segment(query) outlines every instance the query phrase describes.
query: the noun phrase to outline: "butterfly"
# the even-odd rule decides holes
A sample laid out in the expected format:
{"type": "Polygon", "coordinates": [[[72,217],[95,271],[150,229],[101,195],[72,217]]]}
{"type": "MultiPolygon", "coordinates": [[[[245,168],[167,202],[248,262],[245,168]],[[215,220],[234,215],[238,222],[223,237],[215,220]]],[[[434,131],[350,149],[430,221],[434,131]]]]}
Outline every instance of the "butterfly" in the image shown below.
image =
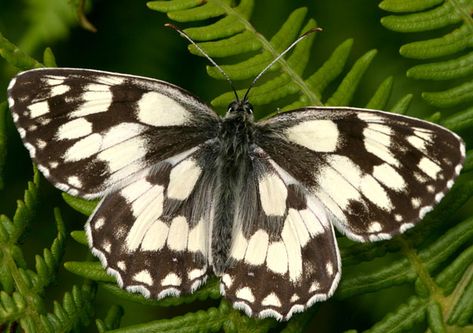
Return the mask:
{"type": "Polygon", "coordinates": [[[388,239],[411,228],[441,200],[461,171],[465,155],[464,142],[456,134],[440,126],[403,115],[367,109],[343,107],[306,107],[282,113],[258,122],[254,121],[253,108],[246,96],[231,103],[225,116],[221,118],[206,104],[185,90],[170,83],[154,79],[94,70],[63,68],[44,68],[22,72],[12,79],[8,88],[8,100],[14,122],[26,148],[42,173],[58,189],[85,199],[102,198],[85,226],[91,250],[122,288],[155,299],[195,292],[212,274],[220,278],[220,292],[237,308],[251,316],[284,320],[333,294],[341,277],[341,262],[333,226],[350,239],[362,242],[388,239]]]}

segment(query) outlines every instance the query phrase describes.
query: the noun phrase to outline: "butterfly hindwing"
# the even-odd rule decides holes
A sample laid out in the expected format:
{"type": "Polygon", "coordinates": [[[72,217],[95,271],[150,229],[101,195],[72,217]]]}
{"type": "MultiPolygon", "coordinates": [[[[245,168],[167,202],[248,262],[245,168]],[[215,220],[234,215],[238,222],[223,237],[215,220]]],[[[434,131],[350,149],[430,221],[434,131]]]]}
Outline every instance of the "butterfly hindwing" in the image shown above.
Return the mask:
{"type": "Polygon", "coordinates": [[[57,187],[72,194],[88,198],[99,197],[112,187],[160,161],[185,151],[215,136],[214,130],[218,127],[219,118],[208,106],[182,89],[162,81],[139,77],[91,70],[63,69],[40,69],[23,72],[11,81],[9,88],[9,102],[13,118],[21,137],[31,156],[45,176],[57,187]]]}
{"type": "Polygon", "coordinates": [[[166,296],[192,292],[205,282],[208,272],[208,238],[212,207],[213,182],[209,179],[211,164],[210,159],[215,159],[208,147],[200,147],[194,151],[189,152],[185,157],[170,159],[159,163],[151,170],[131,181],[120,189],[105,196],[87,224],[86,229],[92,250],[101,260],[107,271],[115,276],[121,287],[133,292],[138,292],[147,297],[160,299],[166,296]]]}
{"type": "Polygon", "coordinates": [[[244,195],[238,202],[229,259],[229,266],[221,277],[221,289],[234,306],[243,310],[249,315],[261,317],[274,317],[280,319],[289,319],[293,313],[302,311],[315,302],[326,299],[333,294],[340,277],[340,260],[335,236],[322,204],[296,181],[282,170],[259,148],[253,160],[253,167],[243,190],[244,195]]]}
{"type": "Polygon", "coordinates": [[[405,116],[385,112],[350,108],[307,108],[281,114],[260,123],[258,144],[283,168],[299,181],[324,204],[336,226],[349,237],[360,241],[386,239],[410,228],[424,216],[447,192],[460,172],[465,154],[464,142],[454,133],[440,126],[405,116]]]}

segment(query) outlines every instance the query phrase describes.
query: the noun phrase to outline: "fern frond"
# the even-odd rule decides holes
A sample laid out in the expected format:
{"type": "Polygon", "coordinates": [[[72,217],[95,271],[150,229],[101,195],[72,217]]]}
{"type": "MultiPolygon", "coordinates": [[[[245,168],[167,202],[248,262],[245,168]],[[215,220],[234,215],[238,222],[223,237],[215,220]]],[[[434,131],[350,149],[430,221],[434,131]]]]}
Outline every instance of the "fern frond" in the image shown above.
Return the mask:
{"type": "Polygon", "coordinates": [[[62,303],[54,301],[53,312],[45,315],[41,315],[41,319],[42,331],[51,333],[77,331],[80,326],[85,326],[89,325],[92,316],[94,312],[92,301],[95,296],[95,289],[87,283],[80,287],[74,285],[71,292],[65,292],[62,303]]]}
{"type": "MultiPolygon", "coordinates": [[[[345,274],[336,293],[339,297],[343,298],[363,293],[379,290],[384,288],[409,282],[413,282],[417,278],[418,274],[413,266],[409,265],[409,258],[402,257],[388,266],[382,266],[372,270],[368,273],[359,271],[358,267],[354,267],[349,265],[344,265],[345,269],[345,274]]],[[[427,270],[431,272],[441,266],[454,253],[466,243],[473,241],[473,219],[469,219],[452,228],[438,239],[431,245],[418,251],[419,260],[423,262],[427,270]]]]}
{"type": "Polygon", "coordinates": [[[0,291],[0,323],[14,322],[15,321],[20,320],[25,311],[27,307],[27,302],[23,296],[19,293],[15,292],[11,295],[4,291],[0,291]]]}
{"type": "MultiPolygon", "coordinates": [[[[198,22],[202,26],[185,29],[186,33],[196,41],[200,47],[212,57],[225,57],[238,56],[239,62],[220,66],[233,80],[244,80],[254,78],[265,66],[285,49],[301,34],[317,25],[314,19],[310,19],[304,23],[307,12],[307,8],[300,8],[293,11],[272,38],[268,40],[256,31],[249,20],[254,4],[254,0],[243,0],[234,6],[231,1],[209,0],[204,2],[194,1],[170,0],[172,1],[153,1],[148,3],[148,8],[167,13],[168,17],[178,22],[194,22],[216,17],[216,21],[205,26],[206,22],[198,22]]],[[[344,76],[340,77],[346,65],[353,41],[348,40],[338,46],[326,62],[314,73],[305,76],[306,67],[310,58],[310,50],[315,38],[315,34],[298,44],[286,59],[282,59],[270,69],[270,73],[251,91],[251,103],[256,106],[275,104],[281,111],[309,105],[345,105],[349,104],[361,78],[375,55],[375,50],[370,51],[356,61],[351,70],[344,76]],[[323,98],[325,88],[336,80],[341,80],[333,95],[323,98]]],[[[227,92],[212,100],[212,105],[223,110],[234,98],[233,92],[227,92]]],[[[212,66],[208,66],[207,71],[210,76],[217,79],[223,79],[222,74],[212,66]]],[[[264,117],[272,114],[271,110],[259,107],[254,109],[257,117],[264,117]]],[[[390,85],[386,85],[383,98],[387,98],[391,89],[390,85]]],[[[189,48],[191,53],[202,56],[192,44],[189,48]]],[[[236,92],[241,96],[247,91],[243,89],[236,92]]]]}
{"type": "Polygon", "coordinates": [[[33,68],[38,68],[43,67],[41,63],[30,57],[15,45],[8,40],[0,33],[0,56],[4,58],[7,62],[16,67],[22,70],[25,70],[33,68]]]}
{"type": "Polygon", "coordinates": [[[416,296],[409,299],[406,303],[402,305],[394,312],[389,314],[381,321],[365,332],[366,333],[409,332],[413,326],[423,321],[425,317],[425,313],[427,306],[424,300],[416,296]]]}
{"type": "Polygon", "coordinates": [[[96,321],[96,325],[99,332],[99,333],[103,333],[107,331],[119,328],[121,319],[124,313],[124,311],[122,307],[117,305],[112,305],[108,311],[106,316],[104,320],[98,319],[96,321]]]}
{"type": "Polygon", "coordinates": [[[454,238],[459,236],[464,231],[471,229],[473,222],[471,217],[453,228],[444,236],[440,237],[439,241],[430,246],[424,250],[419,251],[412,248],[400,237],[401,242],[404,246],[404,251],[410,264],[406,263],[406,267],[417,272],[414,275],[417,295],[413,297],[366,332],[408,332],[415,324],[425,321],[432,332],[447,332],[447,326],[466,326],[471,319],[473,305],[470,288],[473,277],[473,266],[471,265],[473,257],[473,249],[471,245],[451,262],[446,260],[466,244],[471,244],[473,237],[472,233],[451,248],[444,250],[454,238]],[[440,266],[444,267],[432,278],[432,272],[438,272],[440,266]]]}
{"type": "Polygon", "coordinates": [[[452,130],[453,131],[459,132],[467,129],[473,127],[473,107],[471,107],[458,114],[455,114],[450,116],[446,118],[442,121],[442,125],[452,130]]]}
{"type": "Polygon", "coordinates": [[[57,270],[61,261],[64,251],[64,245],[66,234],[65,230],[64,223],[60,214],[59,209],[55,209],[54,213],[58,233],[56,238],[54,239],[50,249],[43,249],[43,256],[36,255],[35,260],[35,265],[38,278],[35,287],[36,289],[41,290],[52,282],[55,276],[55,273],[57,270]]]}
{"type": "Polygon", "coordinates": [[[47,47],[44,51],[43,56],[43,62],[46,67],[57,67],[57,65],[55,57],[51,49],[52,48],[47,47]]]}
{"type": "MultiPolygon", "coordinates": [[[[2,284],[3,290],[8,292],[2,292],[0,300],[0,324],[3,324],[14,321],[19,321],[24,330],[34,323],[39,323],[39,315],[42,309],[41,305],[42,303],[37,291],[36,287],[40,288],[41,282],[37,274],[27,269],[23,254],[20,248],[17,244],[18,240],[23,233],[26,227],[32,220],[36,214],[38,203],[38,186],[40,181],[40,177],[36,167],[34,170],[33,182],[29,182],[24,194],[24,201],[18,200],[16,210],[12,221],[5,216],[1,217],[1,223],[0,227],[1,231],[0,249],[2,254],[0,258],[0,280],[2,284]]],[[[46,267],[49,265],[45,265],[41,267],[46,267]]]]}
{"type": "Polygon", "coordinates": [[[215,308],[207,309],[209,310],[188,313],[184,315],[168,319],[157,320],[142,324],[133,325],[126,327],[117,329],[112,332],[116,333],[131,333],[135,332],[146,333],[183,333],[214,332],[218,332],[228,319],[225,315],[228,309],[222,310],[215,308]]]}
{"type": "Polygon", "coordinates": [[[388,77],[382,82],[367,104],[365,108],[371,109],[375,109],[380,110],[385,109],[389,99],[393,84],[393,79],[392,77],[388,77]]]}
{"type": "Polygon", "coordinates": [[[77,242],[82,245],[88,245],[88,242],[87,237],[85,231],[81,230],[71,231],[71,237],[77,242]]]}
{"type": "Polygon", "coordinates": [[[6,123],[7,119],[7,111],[8,107],[6,102],[2,102],[4,103],[0,103],[0,190],[2,190],[4,186],[4,167],[6,163],[7,150],[6,145],[7,147],[6,123]]]}
{"type": "Polygon", "coordinates": [[[64,263],[65,269],[75,274],[83,277],[89,279],[100,282],[112,282],[112,283],[116,281],[111,275],[107,274],[100,262],[96,261],[82,261],[78,262],[74,261],[69,261],[64,263]]]}
{"type": "Polygon", "coordinates": [[[450,57],[449,58],[414,66],[407,71],[407,76],[415,79],[443,81],[466,78],[471,79],[463,83],[454,82],[443,91],[423,92],[422,96],[427,103],[438,108],[456,107],[460,105],[472,105],[473,98],[471,94],[473,71],[473,54],[471,47],[473,40],[473,21],[470,14],[473,9],[473,1],[469,0],[455,1],[424,0],[420,1],[384,0],[379,5],[382,9],[395,13],[403,13],[399,15],[391,15],[382,18],[381,23],[388,29],[403,33],[439,31],[438,37],[413,42],[403,45],[400,49],[400,54],[408,58],[427,60],[442,57],[450,57]],[[447,28],[449,32],[444,33],[447,28]]]}
{"type": "MultiPolygon", "coordinates": [[[[0,325],[14,326],[16,322],[25,332],[66,332],[77,328],[80,323],[86,324],[91,315],[91,288],[87,286],[80,288],[73,287],[72,293],[66,293],[62,304],[55,303],[53,313],[46,313],[44,293],[46,288],[55,279],[57,270],[63,254],[66,234],[63,221],[58,209],[55,209],[54,213],[57,229],[57,234],[49,248],[44,249],[42,255],[35,255],[35,271],[29,269],[23,256],[22,247],[18,244],[26,229],[36,218],[41,197],[40,189],[41,178],[37,168],[33,166],[33,180],[29,182],[25,191],[23,200],[18,200],[16,210],[12,219],[4,215],[0,216],[0,282],[1,286],[0,297],[0,325]]],[[[21,69],[27,69],[43,65],[24,54],[14,45],[0,35],[0,54],[13,65],[21,69]]],[[[44,53],[44,59],[47,66],[55,63],[54,55],[47,48],[44,53]]],[[[0,149],[4,152],[6,139],[2,136],[0,149]]],[[[4,120],[2,116],[1,127],[4,136],[4,120]]],[[[1,105],[3,111],[6,106],[1,105]]]]}
{"type": "Polygon", "coordinates": [[[473,265],[471,265],[471,258],[467,258],[470,259],[469,266],[463,275],[461,280],[454,289],[458,291],[455,296],[455,292],[453,293],[452,302],[454,305],[452,310],[449,315],[447,323],[451,325],[465,326],[471,323],[473,316],[473,265]]]}
{"type": "Polygon", "coordinates": [[[87,200],[80,198],[72,196],[64,192],[62,194],[64,200],[70,207],[79,212],[87,216],[89,216],[94,210],[99,200],[87,200]]]}

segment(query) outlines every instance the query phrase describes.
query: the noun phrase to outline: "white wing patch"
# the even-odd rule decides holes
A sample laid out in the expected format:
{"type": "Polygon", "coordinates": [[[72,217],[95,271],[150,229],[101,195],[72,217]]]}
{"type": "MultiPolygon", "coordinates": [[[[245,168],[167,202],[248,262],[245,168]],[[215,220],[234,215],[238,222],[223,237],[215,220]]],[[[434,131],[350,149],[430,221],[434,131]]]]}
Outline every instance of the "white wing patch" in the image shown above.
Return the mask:
{"type": "Polygon", "coordinates": [[[246,249],[245,260],[248,264],[255,265],[260,265],[264,263],[266,256],[269,239],[268,233],[263,230],[257,230],[252,236],[249,241],[246,249]]]}
{"type": "Polygon", "coordinates": [[[330,120],[309,120],[288,128],[285,133],[289,140],[295,143],[317,152],[332,152],[336,151],[339,138],[339,132],[335,123],[330,120]]]}
{"type": "Polygon", "coordinates": [[[49,111],[49,106],[47,101],[42,101],[44,102],[38,102],[30,105],[28,108],[30,112],[30,117],[33,118],[37,118],[48,113],[49,111]]]}
{"type": "Polygon", "coordinates": [[[145,124],[156,126],[171,126],[184,125],[190,118],[189,112],[180,104],[171,98],[157,92],[149,92],[144,94],[138,103],[138,120],[145,124]]]}
{"type": "Polygon", "coordinates": [[[167,241],[167,245],[171,250],[178,251],[182,251],[187,248],[188,238],[188,222],[184,216],[178,216],[173,219],[170,227],[168,236],[167,241]]]}
{"type": "Polygon", "coordinates": [[[100,150],[102,143],[102,136],[97,133],[93,133],[83,138],[72,145],[65,153],[64,160],[67,162],[73,162],[82,160],[90,157],[93,155],[97,154],[100,150]]]}
{"type": "Polygon", "coordinates": [[[56,136],[57,140],[66,140],[77,139],[92,134],[92,123],[83,118],[78,118],[61,125],[58,129],[56,136]]]}
{"type": "Polygon", "coordinates": [[[389,188],[394,190],[398,192],[403,191],[406,187],[406,183],[402,175],[395,169],[390,165],[385,163],[378,165],[374,166],[373,171],[373,177],[377,179],[381,183],[389,188]]]}
{"type": "Polygon", "coordinates": [[[108,111],[112,103],[113,97],[112,93],[109,87],[104,85],[94,84],[90,84],[85,88],[83,93],[82,98],[85,102],[81,105],[74,111],[69,114],[69,119],[84,117],[88,115],[91,115],[108,111]]]}
{"type": "Polygon", "coordinates": [[[286,186],[278,175],[268,173],[261,178],[258,185],[260,197],[261,202],[263,209],[267,215],[271,215],[282,216],[286,209],[285,204],[287,197],[287,193],[286,186]]]}
{"type": "Polygon", "coordinates": [[[167,195],[171,198],[180,200],[184,200],[189,196],[193,189],[202,172],[202,170],[196,163],[193,159],[187,159],[178,163],[172,170],[170,176],[170,180],[168,188],[167,195]],[[187,181],[183,183],[182,179],[186,179],[187,181]]]}

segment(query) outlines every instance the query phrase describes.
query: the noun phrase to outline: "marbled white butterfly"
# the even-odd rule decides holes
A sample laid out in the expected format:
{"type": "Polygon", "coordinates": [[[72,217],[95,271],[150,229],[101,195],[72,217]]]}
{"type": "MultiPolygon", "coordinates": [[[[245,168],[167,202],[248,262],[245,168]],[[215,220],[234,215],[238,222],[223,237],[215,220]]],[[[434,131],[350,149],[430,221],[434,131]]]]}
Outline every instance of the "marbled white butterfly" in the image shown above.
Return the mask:
{"type": "Polygon", "coordinates": [[[183,89],[169,83],[153,79],[93,70],[59,68],[30,70],[19,74],[9,84],[8,99],[13,118],[25,146],[45,177],[59,189],[86,199],[103,197],[85,226],[92,251],[123,288],[157,299],[194,292],[212,272],[221,279],[221,293],[236,307],[251,316],[287,319],[316,302],[327,299],[334,293],[341,275],[340,259],[333,226],[351,239],[363,242],[390,238],[412,227],[444,196],[461,170],[465,154],[464,144],[459,136],[440,126],[406,116],[373,110],[342,107],[307,107],[279,114],[266,120],[253,122],[253,109],[246,96],[229,104],[227,115],[222,119],[206,104],[183,89]]]}

